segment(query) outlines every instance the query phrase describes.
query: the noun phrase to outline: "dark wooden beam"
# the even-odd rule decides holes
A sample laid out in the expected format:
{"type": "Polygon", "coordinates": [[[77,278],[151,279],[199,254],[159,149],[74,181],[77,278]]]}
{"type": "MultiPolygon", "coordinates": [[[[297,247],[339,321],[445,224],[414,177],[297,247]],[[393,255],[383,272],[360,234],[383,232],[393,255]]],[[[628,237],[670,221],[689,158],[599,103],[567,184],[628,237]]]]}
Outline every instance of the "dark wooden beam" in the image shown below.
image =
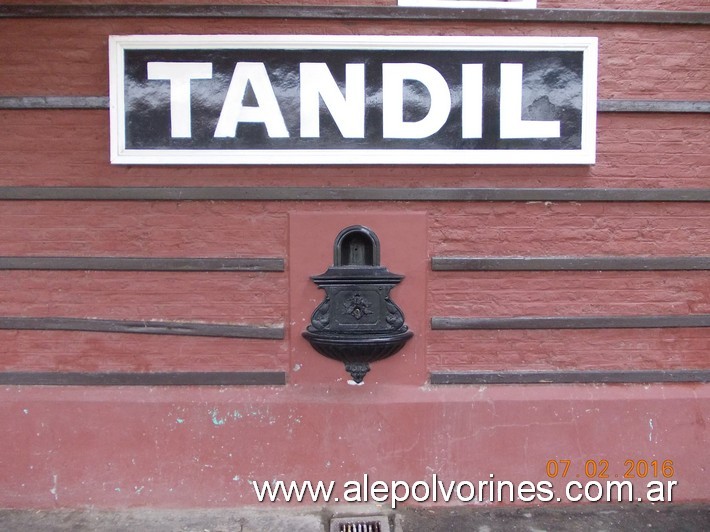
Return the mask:
{"type": "Polygon", "coordinates": [[[36,109],[45,110],[68,109],[91,110],[108,110],[109,106],[109,98],[104,96],[0,96],[0,109],[14,110],[32,110],[36,109]]]}
{"type": "Polygon", "coordinates": [[[284,328],[280,326],[268,326],[221,324],[194,322],[179,322],[136,320],[119,320],[88,318],[45,317],[0,317],[0,329],[11,330],[60,331],[77,331],[103,333],[119,333],[194,336],[282,340],[284,336],[284,328]]]}
{"type": "Polygon", "coordinates": [[[710,113],[710,101],[681,101],[659,100],[616,100],[600,99],[598,102],[597,111],[603,113],[620,113],[624,112],[639,113],[710,113]]]}
{"type": "Polygon", "coordinates": [[[430,22],[435,21],[484,21],[554,23],[666,24],[687,25],[701,25],[710,24],[710,12],[649,10],[544,9],[472,9],[372,6],[297,6],[275,5],[227,5],[223,4],[171,5],[118,4],[112,5],[31,5],[0,5],[0,18],[188,18],[281,19],[354,20],[400,20],[430,22]]]}
{"type": "Polygon", "coordinates": [[[710,270],[710,257],[706,256],[660,257],[637,257],[431,257],[432,270],[439,271],[665,271],[710,270]]]}
{"type": "MultiPolygon", "coordinates": [[[[65,109],[88,110],[107,110],[109,106],[109,98],[105,96],[0,96],[0,109],[13,110],[46,110],[65,109]]],[[[617,100],[599,99],[597,108],[598,112],[607,113],[631,112],[636,113],[710,113],[710,101],[668,100],[617,100]]]]}
{"type": "Polygon", "coordinates": [[[86,386],[199,386],[286,385],[286,374],[282,371],[240,371],[238,372],[0,372],[0,385],[86,386]]]}
{"type": "Polygon", "coordinates": [[[438,188],[434,187],[390,188],[366,187],[0,187],[0,200],[49,201],[267,201],[460,201],[506,202],[517,201],[602,202],[710,202],[710,188],[698,189],[566,188],[438,188]]]}
{"type": "Polygon", "coordinates": [[[710,382],[710,370],[699,370],[616,370],[534,371],[465,371],[461,372],[449,371],[435,371],[430,374],[430,383],[437,385],[476,385],[499,384],[568,384],[579,383],[602,384],[628,384],[663,383],[700,383],[710,382]]]}
{"type": "Polygon", "coordinates": [[[285,267],[283,258],[165,258],[131,257],[39,257],[0,256],[0,270],[71,270],[88,271],[92,270],[101,271],[159,271],[182,272],[231,272],[244,271],[267,272],[283,272],[285,267]]]}
{"type": "Polygon", "coordinates": [[[636,316],[590,316],[518,317],[496,318],[460,317],[432,317],[431,322],[432,330],[508,330],[603,329],[648,328],[687,328],[710,327],[710,314],[696,314],[698,315],[636,316]]]}

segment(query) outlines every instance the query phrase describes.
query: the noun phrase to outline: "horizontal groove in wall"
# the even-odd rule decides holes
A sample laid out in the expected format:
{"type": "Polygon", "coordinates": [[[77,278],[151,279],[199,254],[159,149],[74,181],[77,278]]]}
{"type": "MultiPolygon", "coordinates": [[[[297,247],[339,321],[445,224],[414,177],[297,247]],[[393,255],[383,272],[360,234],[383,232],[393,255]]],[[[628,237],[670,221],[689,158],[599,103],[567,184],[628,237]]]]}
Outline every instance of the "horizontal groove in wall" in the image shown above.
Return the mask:
{"type": "Polygon", "coordinates": [[[100,110],[109,108],[109,98],[101,96],[48,96],[44,97],[36,96],[18,96],[14,97],[4,96],[0,98],[0,109],[13,110],[11,109],[22,110],[43,109],[47,110],[62,109],[100,110]]]}
{"type": "Polygon", "coordinates": [[[495,372],[487,371],[477,372],[473,371],[457,372],[435,371],[430,374],[430,383],[436,385],[455,385],[460,384],[467,385],[502,384],[565,384],[580,383],[603,384],[631,384],[666,383],[710,382],[710,370],[633,370],[611,371],[592,370],[588,371],[581,370],[577,371],[505,371],[495,372]]]}
{"type": "MultiPolygon", "coordinates": [[[[0,96],[0,109],[13,110],[22,110],[43,109],[47,110],[58,109],[100,110],[109,108],[109,98],[102,96],[48,96],[44,97],[28,96],[0,96]]],[[[605,100],[599,99],[597,108],[598,112],[606,113],[625,112],[652,113],[710,113],[710,101],[681,101],[659,100],[605,100]]]]}
{"type": "Polygon", "coordinates": [[[218,4],[204,5],[119,5],[16,5],[0,6],[0,18],[98,18],[119,17],[142,18],[247,18],[310,19],[419,20],[427,22],[439,20],[574,23],[668,24],[680,24],[689,25],[710,24],[710,12],[645,10],[521,9],[506,10],[496,9],[455,9],[367,6],[337,6],[227,5],[218,4]]]}
{"type": "Polygon", "coordinates": [[[710,101],[681,101],[659,100],[598,100],[597,112],[605,113],[630,112],[645,113],[710,113],[710,101]]]}
{"type": "Polygon", "coordinates": [[[41,317],[0,317],[0,329],[11,330],[58,331],[72,331],[106,333],[121,333],[190,336],[203,337],[218,337],[252,339],[269,339],[280,340],[284,339],[284,328],[280,326],[265,326],[222,324],[194,322],[151,321],[133,320],[117,320],[89,318],[41,317]]]}
{"type": "Polygon", "coordinates": [[[107,372],[100,373],[84,372],[0,372],[0,385],[38,385],[61,386],[222,386],[245,385],[286,385],[286,374],[282,371],[239,371],[235,372],[107,372]]]}
{"type": "Polygon", "coordinates": [[[579,317],[575,316],[549,317],[512,317],[504,318],[432,317],[431,322],[432,330],[534,330],[575,329],[612,329],[641,328],[695,328],[710,327],[710,314],[698,314],[696,315],[638,316],[593,316],[579,317]]]}
{"type": "Polygon", "coordinates": [[[710,270],[710,256],[692,257],[683,257],[432,257],[431,262],[432,270],[437,271],[661,271],[710,270]]]}
{"type": "Polygon", "coordinates": [[[284,272],[284,259],[278,258],[160,258],[138,257],[36,257],[0,256],[0,270],[76,270],[85,271],[89,270],[106,271],[157,271],[184,272],[232,272],[243,271],[266,272],[284,272]]]}
{"type": "Polygon", "coordinates": [[[386,188],[364,187],[113,187],[0,187],[0,200],[114,201],[435,201],[498,201],[502,202],[517,201],[631,202],[710,202],[710,188],[698,189],[639,189],[623,188],[619,189],[565,188],[386,188]]]}

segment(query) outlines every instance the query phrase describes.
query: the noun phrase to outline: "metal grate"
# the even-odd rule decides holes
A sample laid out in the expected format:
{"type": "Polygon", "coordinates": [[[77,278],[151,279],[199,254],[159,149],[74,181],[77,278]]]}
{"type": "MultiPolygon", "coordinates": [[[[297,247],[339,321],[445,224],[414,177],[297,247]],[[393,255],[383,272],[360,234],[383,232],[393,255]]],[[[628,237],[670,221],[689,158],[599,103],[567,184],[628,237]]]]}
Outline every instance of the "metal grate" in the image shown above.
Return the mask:
{"type": "Polygon", "coordinates": [[[341,523],[338,530],[340,532],[381,532],[380,522],[361,522],[345,523],[341,523]]]}
{"type": "Polygon", "coordinates": [[[330,532],[390,532],[389,522],[386,517],[378,516],[357,516],[359,517],[337,518],[331,520],[330,528],[330,532]]]}

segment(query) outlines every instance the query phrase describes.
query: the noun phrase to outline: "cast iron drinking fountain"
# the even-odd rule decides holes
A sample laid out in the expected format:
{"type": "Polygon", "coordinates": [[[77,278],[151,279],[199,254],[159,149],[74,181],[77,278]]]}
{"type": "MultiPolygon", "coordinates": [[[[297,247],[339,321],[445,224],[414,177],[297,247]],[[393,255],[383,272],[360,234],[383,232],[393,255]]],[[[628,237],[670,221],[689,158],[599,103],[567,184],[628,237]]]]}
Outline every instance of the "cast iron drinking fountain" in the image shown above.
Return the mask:
{"type": "Polygon", "coordinates": [[[413,335],[406,325],[403,313],[390,297],[390,291],[403,280],[404,276],[391,273],[380,264],[380,243],[375,233],[367,227],[355,225],[343,229],[335,239],[333,265],[323,274],[311,277],[317,286],[325,291],[324,299],[312,314],[311,323],[303,334],[317,352],[329,358],[342,362],[356,384],[362,384],[365,374],[370,371],[370,363],[387,358],[397,353],[413,335]]]}

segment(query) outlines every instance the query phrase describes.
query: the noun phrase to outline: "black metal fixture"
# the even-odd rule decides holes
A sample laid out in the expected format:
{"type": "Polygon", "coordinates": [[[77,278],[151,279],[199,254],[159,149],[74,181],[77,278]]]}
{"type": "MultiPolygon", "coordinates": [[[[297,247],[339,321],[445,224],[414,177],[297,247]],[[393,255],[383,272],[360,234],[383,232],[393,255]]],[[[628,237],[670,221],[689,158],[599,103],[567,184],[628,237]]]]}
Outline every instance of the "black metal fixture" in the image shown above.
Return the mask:
{"type": "Polygon", "coordinates": [[[311,323],[303,335],[320,354],[343,363],[355,382],[359,384],[370,369],[370,363],[392,356],[400,350],[413,334],[408,328],[402,311],[390,298],[390,291],[405,278],[390,272],[380,264],[380,243],[375,233],[367,227],[357,225],[344,228],[335,239],[333,264],[325,273],[311,277],[318,287],[325,290],[325,298],[312,314],[311,323]]]}

